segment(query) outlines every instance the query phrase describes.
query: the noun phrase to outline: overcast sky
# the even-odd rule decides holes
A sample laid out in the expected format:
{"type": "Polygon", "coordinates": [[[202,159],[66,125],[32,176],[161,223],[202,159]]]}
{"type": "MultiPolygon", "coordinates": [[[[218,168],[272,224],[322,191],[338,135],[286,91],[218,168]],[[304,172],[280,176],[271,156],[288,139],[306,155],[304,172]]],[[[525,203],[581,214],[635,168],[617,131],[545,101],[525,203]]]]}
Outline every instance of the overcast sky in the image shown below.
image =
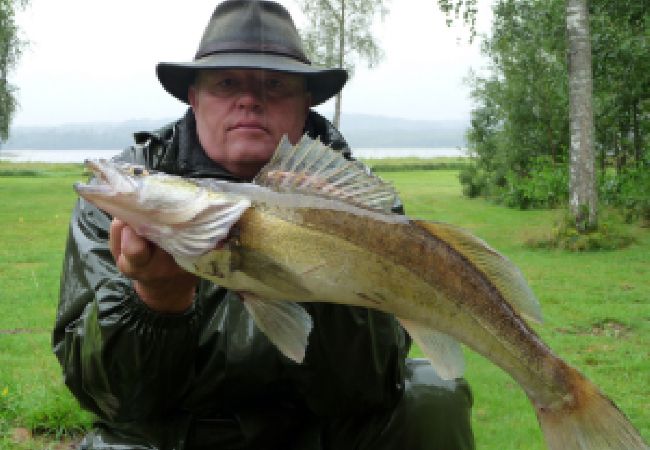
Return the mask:
{"type": "MultiPolygon", "coordinates": [[[[118,121],[148,118],[155,119],[176,117],[184,111],[185,105],[168,95],[160,86],[155,75],[155,64],[161,61],[186,61],[193,57],[206,24],[217,2],[213,0],[193,0],[182,2],[175,0],[30,0],[29,6],[17,16],[22,35],[29,43],[16,70],[11,75],[12,82],[19,88],[20,107],[13,125],[52,125],[75,122],[118,121]]],[[[385,53],[385,60],[376,68],[368,71],[360,62],[355,76],[343,91],[343,111],[425,120],[468,118],[471,107],[468,88],[463,81],[471,68],[479,69],[484,63],[480,56],[479,43],[467,44],[468,31],[462,27],[446,28],[444,16],[436,9],[437,0],[393,0],[388,3],[390,11],[384,22],[376,24],[375,33],[385,53]]],[[[300,27],[303,20],[293,0],[282,0],[300,27]]],[[[489,30],[489,8],[482,8],[479,26],[481,30],[489,30]]],[[[318,108],[327,113],[333,109],[331,101],[318,108]]]]}

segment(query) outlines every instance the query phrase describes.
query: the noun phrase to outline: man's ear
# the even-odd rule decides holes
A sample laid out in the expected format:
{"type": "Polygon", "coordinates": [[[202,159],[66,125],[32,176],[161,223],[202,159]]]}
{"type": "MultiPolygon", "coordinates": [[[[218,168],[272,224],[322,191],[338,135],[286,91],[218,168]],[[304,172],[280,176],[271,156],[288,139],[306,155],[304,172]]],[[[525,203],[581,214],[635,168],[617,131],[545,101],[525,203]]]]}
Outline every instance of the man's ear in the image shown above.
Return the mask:
{"type": "Polygon", "coordinates": [[[188,99],[189,103],[193,110],[195,110],[196,102],[196,88],[194,85],[190,85],[188,89],[188,99]]]}
{"type": "Polygon", "coordinates": [[[304,108],[305,117],[307,117],[309,113],[309,111],[312,105],[312,98],[311,93],[307,93],[306,95],[305,104],[305,110],[304,108]]]}

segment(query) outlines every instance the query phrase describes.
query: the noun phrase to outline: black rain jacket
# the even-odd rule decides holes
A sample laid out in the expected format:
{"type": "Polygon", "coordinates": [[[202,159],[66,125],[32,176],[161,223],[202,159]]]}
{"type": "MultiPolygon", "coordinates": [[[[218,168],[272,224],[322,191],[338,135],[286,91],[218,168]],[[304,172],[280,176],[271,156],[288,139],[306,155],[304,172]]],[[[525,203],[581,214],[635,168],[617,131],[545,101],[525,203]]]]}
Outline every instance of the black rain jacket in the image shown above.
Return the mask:
{"type": "MultiPolygon", "coordinates": [[[[304,363],[299,365],[285,358],[255,326],[236,294],[202,279],[192,308],[182,314],[163,314],[150,310],[137,296],[130,281],[117,270],[108,247],[109,216],[81,198],[73,211],[63,267],[58,311],[53,336],[53,349],[62,367],[65,383],[83,406],[97,416],[96,428],[86,436],[81,448],[101,450],[122,449],[244,448],[330,448],[349,431],[345,442],[355,439],[368,443],[391,421],[398,423],[391,415],[404,396],[412,369],[404,363],[411,341],[392,316],[374,310],[330,304],[304,304],[314,322],[304,363]],[[375,415],[383,419],[365,420],[366,433],[353,421],[375,415]]],[[[190,110],[182,119],[157,131],[135,134],[136,144],[123,152],[117,159],[142,164],[149,168],[189,177],[209,177],[241,182],[207,157],[196,138],[194,116],[190,110]]],[[[441,449],[472,448],[469,426],[470,393],[465,383],[452,383],[436,391],[437,407],[442,397],[449,403],[442,415],[450,417],[449,408],[457,409],[460,418],[454,437],[441,449]]],[[[349,156],[350,152],[340,133],[323,118],[312,111],[305,132],[349,156]]],[[[433,374],[422,384],[432,384],[433,374]]]]}

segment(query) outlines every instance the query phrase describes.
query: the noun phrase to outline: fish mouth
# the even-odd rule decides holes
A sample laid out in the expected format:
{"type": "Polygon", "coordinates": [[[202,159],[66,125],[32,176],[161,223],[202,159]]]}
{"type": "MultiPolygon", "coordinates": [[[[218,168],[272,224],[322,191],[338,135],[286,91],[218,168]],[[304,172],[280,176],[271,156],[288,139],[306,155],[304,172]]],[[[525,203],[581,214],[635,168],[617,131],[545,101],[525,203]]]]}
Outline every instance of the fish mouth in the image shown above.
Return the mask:
{"type": "Polygon", "coordinates": [[[104,184],[89,184],[80,182],[76,182],[73,184],[73,188],[77,194],[85,198],[99,196],[110,196],[116,193],[114,189],[110,185],[104,184]]]}
{"type": "Polygon", "coordinates": [[[100,159],[98,160],[85,160],[84,165],[87,171],[92,175],[91,180],[87,183],[78,182],[74,183],[73,187],[76,192],[83,197],[94,196],[112,196],[121,192],[134,191],[133,183],[110,163],[106,160],[100,159]]]}

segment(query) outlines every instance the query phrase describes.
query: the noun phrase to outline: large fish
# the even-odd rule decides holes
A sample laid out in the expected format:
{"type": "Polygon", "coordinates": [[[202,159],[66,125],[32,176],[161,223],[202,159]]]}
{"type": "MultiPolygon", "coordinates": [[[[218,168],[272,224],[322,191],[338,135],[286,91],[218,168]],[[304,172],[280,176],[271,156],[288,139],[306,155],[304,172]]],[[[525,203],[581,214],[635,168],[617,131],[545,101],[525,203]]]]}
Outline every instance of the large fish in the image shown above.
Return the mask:
{"type": "Polygon", "coordinates": [[[616,406],[580,373],[555,355],[521,317],[541,321],[540,306],[518,269],[504,257],[468,232],[447,224],[414,220],[391,212],[397,197],[394,188],[320,143],[304,137],[295,148],[284,138],[272,159],[251,183],[231,183],[223,181],[187,179],[162,173],[149,173],[145,168],[104,161],[86,162],[95,175],[91,183],[74,185],[78,194],[112,215],[129,223],[137,232],[170,253],[184,269],[238,292],[259,327],[286,356],[298,362],[302,361],[312,325],[310,317],[297,302],[329,302],[374,308],[394,315],[420,347],[441,377],[448,379],[463,376],[463,361],[459,340],[501,367],[521,385],[533,404],[550,450],[648,450],[647,444],[616,406]]]}

